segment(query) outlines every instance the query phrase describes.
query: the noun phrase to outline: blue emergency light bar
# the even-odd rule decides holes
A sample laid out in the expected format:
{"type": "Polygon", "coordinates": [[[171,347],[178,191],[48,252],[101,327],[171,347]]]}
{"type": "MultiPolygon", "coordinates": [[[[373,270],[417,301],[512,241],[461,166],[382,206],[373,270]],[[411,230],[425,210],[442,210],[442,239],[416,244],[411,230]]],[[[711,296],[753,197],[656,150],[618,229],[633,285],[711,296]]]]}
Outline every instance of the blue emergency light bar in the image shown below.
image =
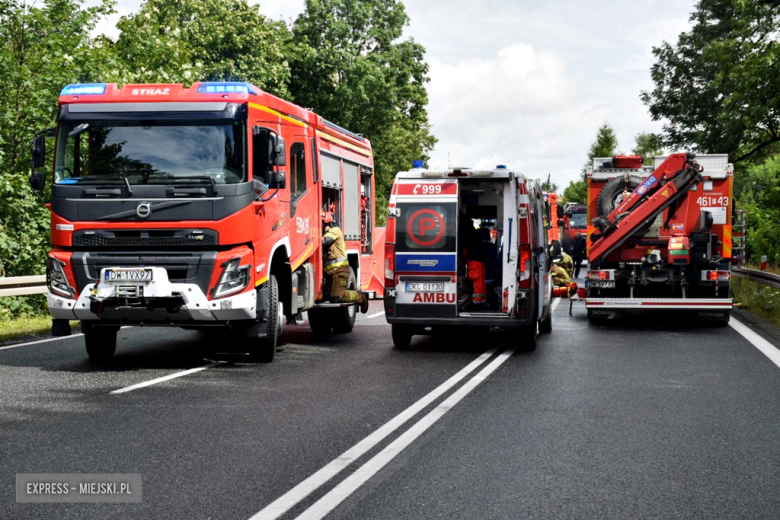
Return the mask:
{"type": "Polygon", "coordinates": [[[105,94],[106,88],[106,84],[72,84],[64,87],[59,95],[101,95],[105,94]]]}
{"type": "Polygon", "coordinates": [[[424,168],[424,162],[421,160],[414,160],[412,166],[415,169],[420,169],[424,168]]]}
{"type": "Polygon", "coordinates": [[[251,85],[247,83],[239,82],[209,82],[207,83],[201,83],[197,90],[197,94],[219,94],[242,93],[244,94],[255,93],[251,85]]]}

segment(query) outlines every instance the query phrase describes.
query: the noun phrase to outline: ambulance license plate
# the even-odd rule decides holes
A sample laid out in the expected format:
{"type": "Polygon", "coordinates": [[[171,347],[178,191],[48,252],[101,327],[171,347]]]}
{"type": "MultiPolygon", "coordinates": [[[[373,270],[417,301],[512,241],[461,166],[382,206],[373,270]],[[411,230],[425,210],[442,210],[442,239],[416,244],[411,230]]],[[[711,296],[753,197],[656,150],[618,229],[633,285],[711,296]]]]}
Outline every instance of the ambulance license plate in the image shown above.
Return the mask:
{"type": "Polygon", "coordinates": [[[406,282],[406,292],[444,292],[444,283],[424,283],[406,282]]]}
{"type": "Polygon", "coordinates": [[[594,288],[615,289],[615,280],[587,280],[587,288],[594,288]]]}
{"type": "Polygon", "coordinates": [[[105,282],[112,282],[117,281],[126,282],[145,282],[153,280],[153,271],[150,269],[107,269],[105,272],[105,282]]]}

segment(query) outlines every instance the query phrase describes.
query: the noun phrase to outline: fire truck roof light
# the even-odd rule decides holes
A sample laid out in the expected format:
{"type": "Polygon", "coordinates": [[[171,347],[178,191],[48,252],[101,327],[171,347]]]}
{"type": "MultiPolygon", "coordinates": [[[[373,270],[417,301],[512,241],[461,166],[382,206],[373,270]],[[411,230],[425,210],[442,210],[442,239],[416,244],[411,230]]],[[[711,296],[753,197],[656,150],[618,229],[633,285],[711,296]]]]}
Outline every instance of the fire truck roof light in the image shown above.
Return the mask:
{"type": "Polygon", "coordinates": [[[251,87],[248,83],[224,82],[210,82],[206,83],[201,83],[197,90],[197,94],[213,94],[217,93],[221,94],[238,93],[248,94],[249,93],[254,93],[251,87]]]}
{"type": "Polygon", "coordinates": [[[106,88],[106,83],[100,84],[74,84],[65,86],[59,95],[101,95],[105,94],[106,88]]]}

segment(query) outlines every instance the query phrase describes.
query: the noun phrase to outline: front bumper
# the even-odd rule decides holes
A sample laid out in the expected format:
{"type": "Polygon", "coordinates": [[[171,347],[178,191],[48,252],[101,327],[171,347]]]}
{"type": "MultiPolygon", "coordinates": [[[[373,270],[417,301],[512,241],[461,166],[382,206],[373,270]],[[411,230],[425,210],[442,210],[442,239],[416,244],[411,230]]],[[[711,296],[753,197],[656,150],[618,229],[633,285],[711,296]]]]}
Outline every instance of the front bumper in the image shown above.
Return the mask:
{"type": "MultiPolygon", "coordinates": [[[[218,322],[257,319],[257,299],[256,290],[252,289],[236,295],[213,300],[209,300],[197,284],[189,283],[170,283],[170,292],[172,296],[152,297],[155,309],[151,310],[144,306],[122,306],[104,305],[99,315],[93,312],[94,306],[90,297],[96,284],[89,284],[84,287],[77,299],[67,299],[47,291],[47,300],[50,313],[54,319],[81,320],[97,320],[130,324],[193,324],[193,322],[218,322]],[[165,307],[166,299],[183,302],[177,312],[169,312],[165,307]]],[[[115,303],[106,298],[105,303],[115,303]]]]}

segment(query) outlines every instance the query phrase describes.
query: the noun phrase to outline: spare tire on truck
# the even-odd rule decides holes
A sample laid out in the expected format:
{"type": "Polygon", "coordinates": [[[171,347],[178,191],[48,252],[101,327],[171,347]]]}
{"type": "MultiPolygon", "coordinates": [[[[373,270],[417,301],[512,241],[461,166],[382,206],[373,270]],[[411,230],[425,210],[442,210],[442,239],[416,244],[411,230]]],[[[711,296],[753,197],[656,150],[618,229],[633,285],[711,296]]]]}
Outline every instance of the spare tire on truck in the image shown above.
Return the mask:
{"type": "Polygon", "coordinates": [[[599,217],[608,217],[616,207],[623,203],[624,191],[631,193],[640,185],[645,181],[639,176],[629,176],[628,183],[625,182],[624,175],[608,181],[602,188],[598,195],[596,203],[597,213],[599,217]]]}

